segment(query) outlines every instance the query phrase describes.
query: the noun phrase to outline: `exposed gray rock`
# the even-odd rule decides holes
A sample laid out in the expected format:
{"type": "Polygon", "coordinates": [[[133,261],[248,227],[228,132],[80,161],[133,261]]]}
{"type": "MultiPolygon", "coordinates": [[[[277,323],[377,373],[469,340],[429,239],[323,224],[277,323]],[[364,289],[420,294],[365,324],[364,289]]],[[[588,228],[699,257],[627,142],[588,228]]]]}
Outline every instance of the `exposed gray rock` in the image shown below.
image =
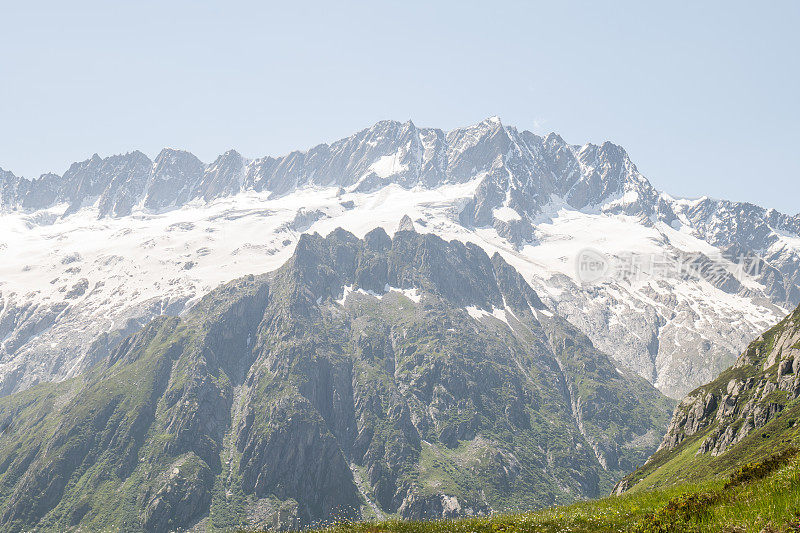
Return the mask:
{"type": "Polygon", "coordinates": [[[398,225],[397,231],[409,231],[414,232],[416,231],[412,220],[408,215],[404,215],[400,221],[398,225]]]}
{"type": "MultiPolygon", "coordinates": [[[[152,162],[138,151],[104,158],[97,156],[73,165],[62,177],[49,174],[31,181],[0,170],[0,210],[29,213],[28,224],[50,224],[84,206],[93,206],[101,218],[164,212],[196,201],[199,205],[246,191],[266,192],[275,197],[308,187],[331,187],[342,195],[356,191],[370,193],[391,184],[408,189],[474,184],[476,191],[453,208],[452,219],[468,230],[492,228],[497,235],[490,245],[517,252],[538,244],[537,229],[557,209],[635,217],[644,228],[662,223],[681,229],[717,248],[729,260],[745,257],[754,271],[747,284],[731,274],[713,276],[718,261],[710,256],[697,257],[695,265],[704,279],[724,292],[764,306],[755,321],[767,322],[800,303],[800,252],[785,238],[800,232],[800,218],[749,204],[704,198],[696,201],[677,200],[656,190],[639,171],[623,148],[612,143],[571,145],[555,134],[541,136],[505,125],[495,117],[449,132],[385,120],[344,139],[282,156],[248,160],[231,149],[207,165],[188,152],[165,148],[152,162]],[[65,212],[42,209],[67,204],[65,212]]],[[[644,286],[634,294],[624,283],[587,288],[560,278],[557,273],[537,287],[560,285],[560,295],[546,302],[574,323],[600,347],[614,356],[620,366],[632,369],[677,399],[730,364],[763,324],[753,325],[753,312],[718,311],[710,304],[698,312],[696,302],[675,297],[681,287],[668,284],[661,290],[644,286]]],[[[3,360],[14,360],[0,375],[36,373],[26,381],[60,379],[80,354],[75,345],[64,346],[59,365],[51,365],[50,341],[29,336],[30,344],[2,353],[3,360]]],[[[342,213],[300,209],[293,221],[277,230],[298,233],[310,229],[315,221],[342,213]]],[[[420,217],[413,223],[419,231],[440,231],[420,217]]],[[[282,237],[269,251],[273,254],[296,241],[282,237]]],[[[340,204],[345,210],[357,207],[351,199],[340,204]]],[[[197,293],[200,287],[186,287],[185,294],[197,293]]],[[[53,325],[80,312],[76,308],[53,325]]],[[[671,251],[670,259],[676,259],[678,250],[671,251]]],[[[69,328],[82,329],[72,321],[69,328]]]]}
{"type": "Polygon", "coordinates": [[[664,430],[672,403],[641,378],[618,372],[609,358],[570,324],[547,309],[525,279],[496,253],[492,258],[477,246],[410,231],[398,231],[393,239],[380,228],[359,239],[344,230],[302,236],[294,254],[281,268],[267,275],[245,277],[215,289],[181,317],[160,317],[118,343],[81,376],[0,398],[0,464],[6,465],[7,495],[0,504],[0,528],[49,530],[110,528],[134,531],[250,527],[299,528],[362,517],[362,505],[405,518],[443,518],[486,514],[498,509],[525,509],[599,495],[611,489],[614,479],[644,459],[656,446],[647,436],[664,430]]]}
{"type": "Polygon", "coordinates": [[[733,368],[723,373],[717,380],[691,393],[677,407],[667,432],[659,449],[674,449],[687,438],[712,428],[709,434],[704,437],[698,452],[720,455],[754,431],[764,426],[781,413],[785,405],[800,395],[800,376],[794,363],[800,354],[800,307],[779,324],[754,341],[738,359],[733,368]]]}

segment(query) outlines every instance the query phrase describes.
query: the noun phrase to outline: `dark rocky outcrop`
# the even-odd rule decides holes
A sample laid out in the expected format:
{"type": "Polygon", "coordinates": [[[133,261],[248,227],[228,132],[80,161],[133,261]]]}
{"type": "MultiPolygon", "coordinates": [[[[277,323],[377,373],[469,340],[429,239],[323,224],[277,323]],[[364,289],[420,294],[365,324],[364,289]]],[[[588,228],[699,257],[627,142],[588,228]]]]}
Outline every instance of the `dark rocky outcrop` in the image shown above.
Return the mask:
{"type": "Polygon", "coordinates": [[[794,441],[794,429],[800,408],[800,307],[782,321],[758,337],[739,357],[734,365],[721,373],[714,381],[696,389],[684,398],[676,408],[666,434],[658,450],[644,466],[618,483],[614,490],[616,494],[645,483],[648,488],[687,480],[698,481],[692,474],[695,469],[708,477],[730,474],[733,469],[746,463],[762,461],[768,454],[791,448],[794,441]],[[693,457],[687,459],[687,450],[693,450],[693,457]],[[672,467],[673,462],[679,463],[679,467],[672,467]]]}
{"type": "Polygon", "coordinates": [[[779,324],[756,339],[740,357],[732,368],[722,373],[717,380],[692,392],[678,406],[660,448],[673,449],[688,437],[706,432],[698,452],[720,455],[755,430],[764,426],[778,415],[787,404],[800,396],[800,376],[795,362],[800,356],[800,307],[779,324]]]}
{"type": "Polygon", "coordinates": [[[378,228],[361,240],[344,231],[302,237],[291,260],[270,275],[245,277],[214,290],[183,317],[158,319],[122,341],[84,375],[58,384],[43,385],[0,399],[0,512],[0,529],[11,531],[77,528],[137,531],[168,531],[192,526],[296,528],[384,512],[417,519],[485,514],[493,511],[534,507],[598,495],[610,489],[613,480],[645,458],[656,445],[647,438],[665,427],[670,403],[643,380],[622,373],[575,328],[549,311],[523,278],[497,254],[491,258],[479,247],[403,229],[392,238],[378,228]]]}

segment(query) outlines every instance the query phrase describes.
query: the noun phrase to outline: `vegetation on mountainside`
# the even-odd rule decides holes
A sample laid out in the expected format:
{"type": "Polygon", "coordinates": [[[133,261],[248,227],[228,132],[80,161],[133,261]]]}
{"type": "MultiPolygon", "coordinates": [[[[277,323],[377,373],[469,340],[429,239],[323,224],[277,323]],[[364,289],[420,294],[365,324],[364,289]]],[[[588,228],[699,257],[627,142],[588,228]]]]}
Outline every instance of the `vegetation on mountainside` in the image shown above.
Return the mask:
{"type": "Polygon", "coordinates": [[[617,371],[610,359],[562,319],[549,313],[522,277],[498,256],[490,258],[480,248],[405,231],[391,239],[380,229],[360,240],[339,229],[327,237],[304,236],[294,256],[279,270],[265,276],[248,276],[214,290],[182,317],[160,318],[126,339],[86,373],[59,384],[46,384],[0,399],[0,531],[64,530],[165,531],[195,526],[207,531],[246,527],[300,528],[333,519],[368,517],[420,519],[544,507],[608,493],[615,480],[651,454],[669,418],[672,402],[639,377],[617,371]]]}
{"type": "Polygon", "coordinates": [[[800,531],[800,458],[794,448],[771,456],[762,461],[741,466],[730,476],[697,484],[686,484],[653,491],[642,491],[528,513],[476,518],[424,522],[394,521],[338,524],[322,529],[318,533],[511,533],[522,532],[551,533],[694,533],[707,532],[738,533],[753,532],[772,533],[800,531]]]}
{"type": "MultiPolygon", "coordinates": [[[[324,533],[389,533],[534,532],[727,533],[800,531],[800,381],[797,362],[800,345],[800,312],[799,308],[751,344],[733,367],[722,372],[718,378],[690,393],[678,406],[660,450],[618,485],[623,495],[530,513],[428,523],[420,522],[392,522],[333,525],[324,533]]],[[[578,378],[577,386],[585,399],[594,395],[578,378]]],[[[572,356],[569,364],[589,366],[579,356],[572,356]]]]}
{"type": "Polygon", "coordinates": [[[717,406],[698,419],[698,430],[692,434],[686,434],[685,429],[671,427],[670,432],[684,437],[673,447],[664,446],[649,459],[647,463],[626,478],[625,482],[635,492],[690,482],[694,483],[729,475],[742,465],[763,460],[767,456],[793,448],[800,439],[800,399],[795,388],[796,376],[785,360],[792,361],[792,348],[781,347],[780,343],[793,338],[800,328],[800,307],[777,325],[770,329],[748,346],[736,365],[726,370],[713,381],[693,391],[679,406],[673,421],[687,418],[687,411],[694,408],[704,398],[714,398],[713,404],[717,406]],[[751,424],[752,430],[738,442],[734,442],[720,453],[703,452],[703,444],[707,439],[726,431],[737,431],[744,424],[751,424]],[[770,412],[770,418],[762,425],[755,425],[754,418],[770,412]],[[722,417],[719,411],[725,407],[729,413],[722,417]]]}

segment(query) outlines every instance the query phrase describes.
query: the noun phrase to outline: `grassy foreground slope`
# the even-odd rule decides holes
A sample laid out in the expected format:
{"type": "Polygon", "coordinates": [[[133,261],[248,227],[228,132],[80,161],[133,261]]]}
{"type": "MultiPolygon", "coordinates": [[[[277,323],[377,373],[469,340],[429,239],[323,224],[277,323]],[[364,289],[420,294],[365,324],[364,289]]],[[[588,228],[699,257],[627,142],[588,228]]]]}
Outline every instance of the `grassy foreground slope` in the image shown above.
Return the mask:
{"type": "Polygon", "coordinates": [[[745,463],[762,460],[767,456],[795,446],[800,438],[800,307],[751,343],[732,367],[723,372],[713,381],[692,391],[678,406],[660,448],[644,465],[621,482],[621,488],[639,491],[687,482],[694,482],[726,476],[745,463]]]}
{"type": "Polygon", "coordinates": [[[789,457],[778,455],[736,471],[729,477],[696,485],[685,484],[663,489],[636,492],[523,514],[505,515],[483,518],[421,522],[395,521],[336,525],[320,531],[327,533],[374,533],[383,532],[412,533],[523,532],[630,532],[635,533],[666,532],[752,532],[761,533],[800,531],[800,456],[789,457]]]}

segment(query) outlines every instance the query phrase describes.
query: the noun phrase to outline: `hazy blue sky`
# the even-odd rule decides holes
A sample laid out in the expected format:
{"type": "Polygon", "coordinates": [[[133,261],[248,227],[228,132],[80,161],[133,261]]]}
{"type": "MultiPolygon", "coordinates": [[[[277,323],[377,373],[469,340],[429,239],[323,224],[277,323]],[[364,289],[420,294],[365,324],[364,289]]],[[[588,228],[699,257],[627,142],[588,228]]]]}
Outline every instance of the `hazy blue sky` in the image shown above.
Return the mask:
{"type": "Polygon", "coordinates": [[[163,146],[188,149],[207,162],[230,147],[249,157],[279,154],[334,140],[387,118],[448,129],[498,114],[506,124],[540,133],[557,131],[570,143],[613,141],[624,146],[642,171],[658,188],[683,196],[707,195],[750,201],[792,213],[800,212],[800,2],[658,2],[496,2],[437,2],[292,3],[167,1],[25,2],[0,0],[0,167],[30,177],[48,171],[63,173],[71,161],[139,149],[154,157],[163,146]]]}

